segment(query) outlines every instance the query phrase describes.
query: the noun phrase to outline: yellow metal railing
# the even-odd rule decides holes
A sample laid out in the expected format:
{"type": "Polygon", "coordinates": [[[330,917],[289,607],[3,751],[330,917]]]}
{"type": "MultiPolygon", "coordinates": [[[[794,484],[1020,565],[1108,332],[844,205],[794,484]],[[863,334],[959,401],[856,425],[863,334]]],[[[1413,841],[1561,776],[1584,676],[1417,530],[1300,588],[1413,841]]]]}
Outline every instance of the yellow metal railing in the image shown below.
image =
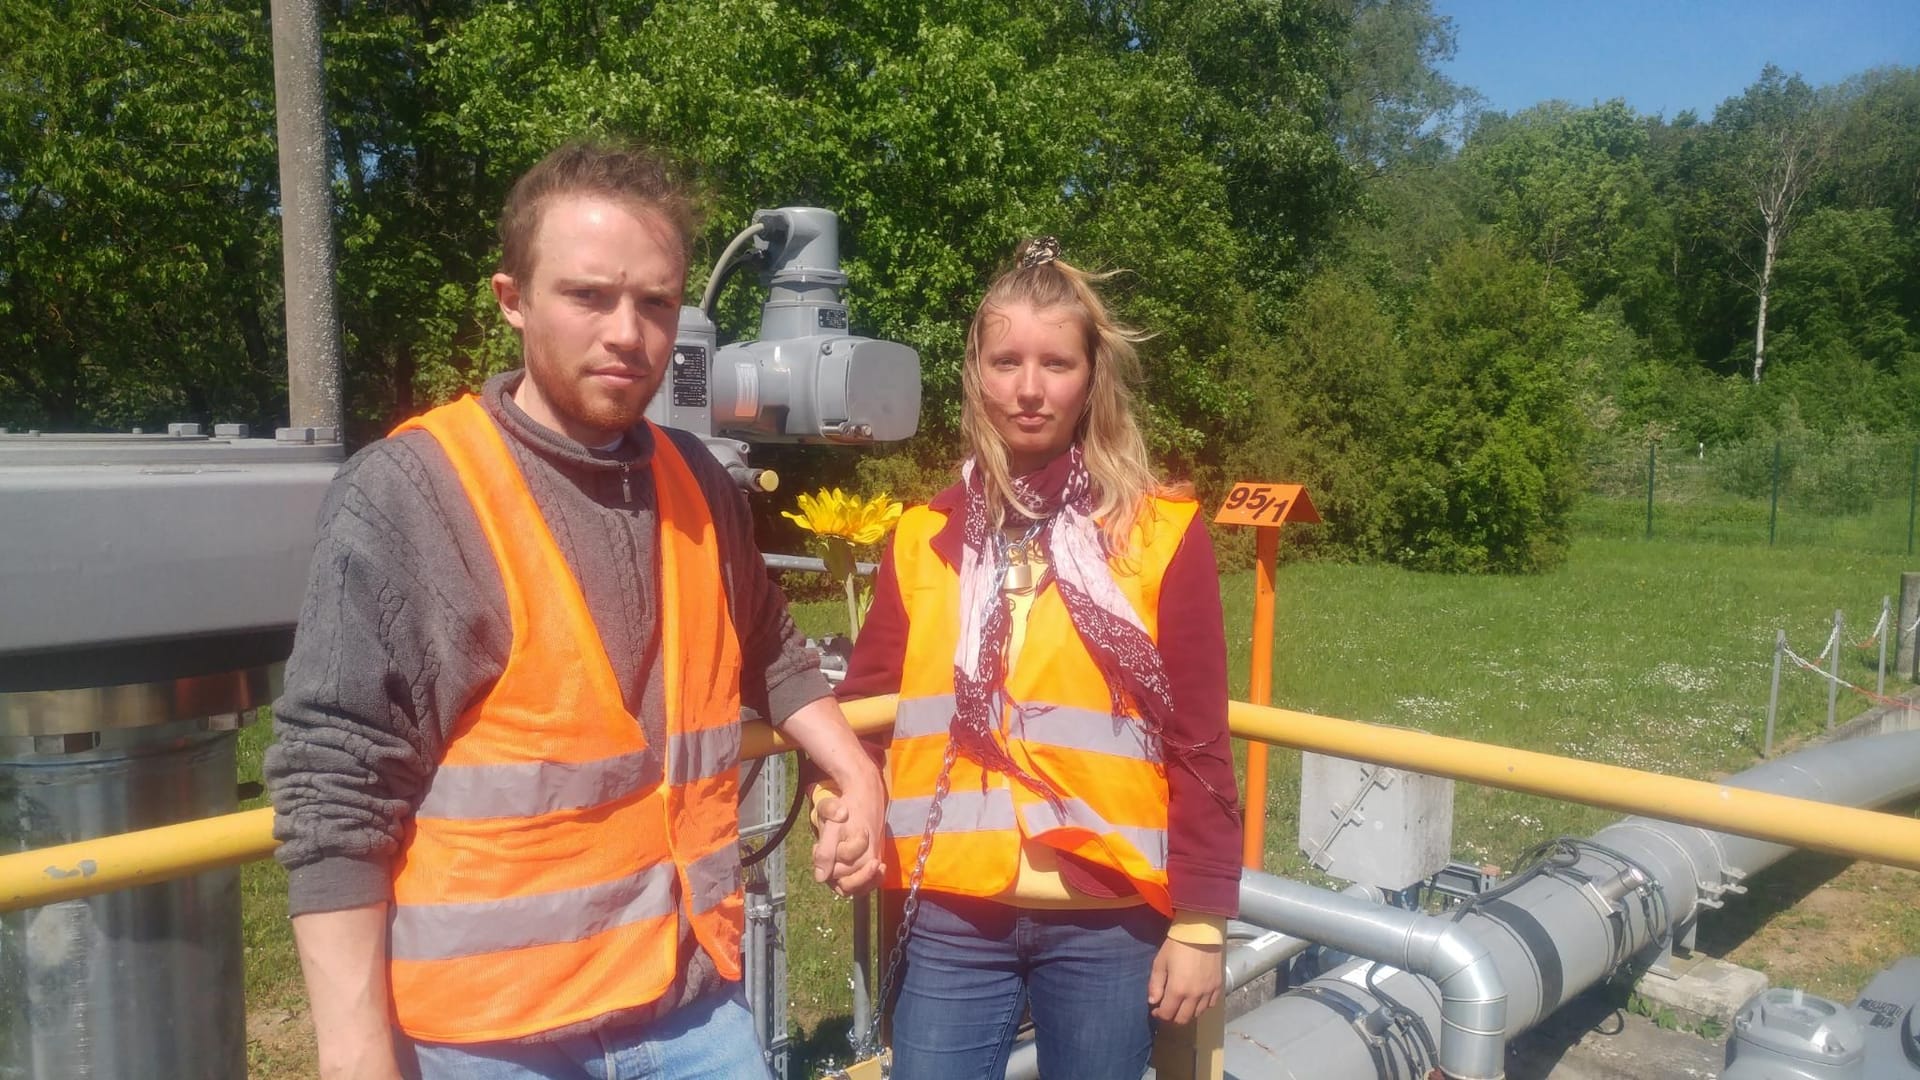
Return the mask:
{"type": "MultiPolygon", "coordinates": [[[[1234,702],[1230,707],[1230,730],[1238,737],[1657,818],[1920,871],[1920,820],[1414,731],[1234,702]]],[[[163,881],[266,857],[274,850],[271,809],[259,809],[0,857],[0,912],[163,881]]],[[[865,734],[890,727],[895,700],[886,696],[846,704],[854,729],[865,734]]],[[[753,724],[743,732],[743,757],[760,757],[794,749],[792,743],[764,724],[753,724]]]]}

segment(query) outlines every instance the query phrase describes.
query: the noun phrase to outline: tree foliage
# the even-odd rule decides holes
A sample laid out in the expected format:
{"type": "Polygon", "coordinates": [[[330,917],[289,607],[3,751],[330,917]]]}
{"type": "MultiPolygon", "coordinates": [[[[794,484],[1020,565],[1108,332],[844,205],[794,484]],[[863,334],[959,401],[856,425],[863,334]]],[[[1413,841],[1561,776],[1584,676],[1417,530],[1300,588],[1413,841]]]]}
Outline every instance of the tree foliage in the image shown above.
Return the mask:
{"type": "MultiPolygon", "coordinates": [[[[1431,0],[1109,0],[1059,6],[961,0],[443,0],[433,5],[366,0],[323,9],[350,432],[357,441],[518,361],[518,343],[493,311],[494,219],[511,179],[563,138],[594,134],[636,137],[676,154],[696,170],[705,217],[690,283],[758,206],[817,203],[839,213],[854,327],[919,349],[926,377],[924,434],[902,453],[866,457],[858,469],[903,490],[926,491],[951,463],[964,323],[986,282],[1023,236],[1056,233],[1079,264],[1126,271],[1110,287],[1121,316],[1152,331],[1143,404],[1150,444],[1167,468],[1203,488],[1240,476],[1306,481],[1330,522],[1309,545],[1323,554],[1457,570],[1530,571],[1558,559],[1582,438],[1723,440],[1805,424],[1824,436],[1920,428],[1920,70],[1886,68],[1822,89],[1772,67],[1711,115],[1641,116],[1619,101],[1473,115],[1479,99],[1439,70],[1456,42],[1431,0]]],[[[284,393],[271,57],[265,7],[222,0],[15,0],[0,9],[0,423],[111,428],[189,419],[276,422],[284,393]]],[[[734,287],[719,305],[723,334],[752,333],[758,297],[734,287]]],[[[780,463],[836,481],[854,467],[843,454],[780,463]]]]}

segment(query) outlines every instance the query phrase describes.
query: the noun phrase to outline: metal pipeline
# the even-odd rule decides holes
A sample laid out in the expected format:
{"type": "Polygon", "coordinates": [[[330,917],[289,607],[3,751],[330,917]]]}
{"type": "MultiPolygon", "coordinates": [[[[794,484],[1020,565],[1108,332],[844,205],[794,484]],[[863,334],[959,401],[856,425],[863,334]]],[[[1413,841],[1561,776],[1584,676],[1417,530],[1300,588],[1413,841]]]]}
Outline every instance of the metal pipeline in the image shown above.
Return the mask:
{"type": "Polygon", "coordinates": [[[1250,870],[1242,872],[1241,918],[1432,979],[1440,992],[1441,1033],[1438,1051],[1439,1065],[1448,1076],[1465,1080],[1497,1080],[1502,1077],[1508,997],[1486,947],[1449,919],[1387,906],[1250,870]]]}
{"type": "MultiPolygon", "coordinates": [[[[1687,931],[1705,908],[1718,907],[1723,895],[1791,850],[1787,846],[1634,816],[1555,852],[1539,867],[1445,918],[1484,950],[1508,995],[1503,1034],[1508,1038],[1525,1030],[1635,957],[1643,958],[1687,931]]],[[[1384,1038],[1362,1021],[1380,1012],[1389,997],[1419,1017],[1419,1026],[1439,1029],[1444,1040],[1450,1020],[1433,982],[1409,971],[1385,969],[1361,960],[1335,968],[1228,1024],[1227,1069],[1237,1075],[1358,1080],[1422,1075],[1425,1065],[1419,1040],[1384,1038]]],[[[1831,743],[1756,767],[1726,782],[1731,787],[1868,807],[1920,795],[1920,731],[1831,743]]],[[[1243,917],[1262,922],[1257,912],[1243,909],[1243,917]]],[[[1292,922],[1275,928],[1302,933],[1292,922]]]]}

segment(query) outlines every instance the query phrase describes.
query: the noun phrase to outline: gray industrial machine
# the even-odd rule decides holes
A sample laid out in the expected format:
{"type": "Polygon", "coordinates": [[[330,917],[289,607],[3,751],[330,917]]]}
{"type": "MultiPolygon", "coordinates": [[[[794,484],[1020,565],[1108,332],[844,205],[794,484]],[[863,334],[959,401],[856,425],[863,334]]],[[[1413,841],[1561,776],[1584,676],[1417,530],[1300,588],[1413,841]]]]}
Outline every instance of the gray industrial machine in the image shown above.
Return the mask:
{"type": "MultiPolygon", "coordinates": [[[[339,462],[339,446],[312,443],[304,430],[269,441],[225,425],[206,437],[193,425],[175,425],[167,435],[0,435],[0,819],[0,854],[26,850],[231,812],[236,807],[235,733],[270,696],[270,669],[288,650],[312,549],[316,512],[339,462]]],[[[243,1076],[245,1047],[238,871],[230,869],[0,916],[0,1080],[36,1077],[243,1076]]]]}
{"type": "Polygon", "coordinates": [[[1913,1080],[1920,1077],[1920,1023],[1915,1014],[1920,1001],[1920,957],[1906,957],[1876,977],[1863,991],[1851,1008],[1796,990],[1770,989],[1753,998],[1737,1014],[1722,1080],[1913,1080]]]}
{"type": "Polygon", "coordinates": [[[848,279],[840,269],[837,222],[830,210],[804,207],[757,211],[750,226],[734,238],[713,270],[700,306],[683,308],[671,367],[647,414],[655,422],[702,434],[709,448],[747,490],[771,490],[775,480],[745,462],[749,442],[866,444],[907,439],[917,430],[920,400],[918,353],[902,344],[852,335],[841,291],[848,279]],[[749,266],[760,266],[770,294],[762,306],[759,338],[720,346],[712,316],[719,293],[732,273],[749,266]]]}

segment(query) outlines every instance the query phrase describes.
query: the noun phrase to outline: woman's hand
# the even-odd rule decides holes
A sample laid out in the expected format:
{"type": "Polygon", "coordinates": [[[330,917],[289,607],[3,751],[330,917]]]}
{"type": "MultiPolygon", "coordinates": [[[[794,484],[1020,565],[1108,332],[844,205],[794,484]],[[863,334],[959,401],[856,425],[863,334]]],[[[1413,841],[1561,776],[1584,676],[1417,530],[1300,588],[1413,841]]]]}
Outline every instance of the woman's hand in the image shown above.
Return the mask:
{"type": "Polygon", "coordinates": [[[1163,944],[1154,961],[1148,987],[1148,1001],[1155,1019],[1181,1025],[1189,1023],[1204,1011],[1220,1003],[1224,979],[1223,947],[1218,945],[1194,945],[1168,938],[1163,944]]]}

